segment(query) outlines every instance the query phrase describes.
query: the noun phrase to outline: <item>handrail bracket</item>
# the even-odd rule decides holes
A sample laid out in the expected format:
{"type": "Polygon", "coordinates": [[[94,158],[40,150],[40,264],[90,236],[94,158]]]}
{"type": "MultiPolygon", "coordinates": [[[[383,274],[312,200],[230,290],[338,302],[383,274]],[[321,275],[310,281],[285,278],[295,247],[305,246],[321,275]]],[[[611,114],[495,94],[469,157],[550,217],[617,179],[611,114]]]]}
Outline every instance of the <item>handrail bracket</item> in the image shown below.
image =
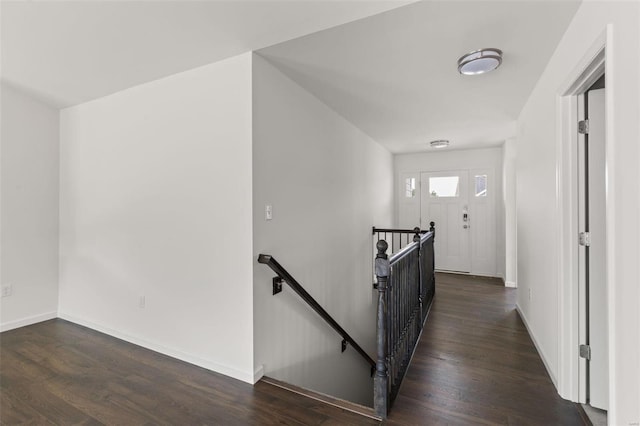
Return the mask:
{"type": "Polygon", "coordinates": [[[275,295],[281,292],[282,292],[282,288],[283,278],[279,276],[275,276],[277,277],[273,277],[272,281],[273,289],[273,295],[275,295]]]}
{"type": "Polygon", "coordinates": [[[272,279],[273,291],[273,295],[282,292],[282,283],[285,283],[296,293],[323,319],[343,338],[342,345],[342,352],[346,350],[347,344],[351,345],[366,361],[372,367],[377,364],[368,354],[334,319],[293,277],[286,269],[284,269],[271,255],[261,254],[258,257],[258,262],[267,265],[278,275],[272,279]]]}

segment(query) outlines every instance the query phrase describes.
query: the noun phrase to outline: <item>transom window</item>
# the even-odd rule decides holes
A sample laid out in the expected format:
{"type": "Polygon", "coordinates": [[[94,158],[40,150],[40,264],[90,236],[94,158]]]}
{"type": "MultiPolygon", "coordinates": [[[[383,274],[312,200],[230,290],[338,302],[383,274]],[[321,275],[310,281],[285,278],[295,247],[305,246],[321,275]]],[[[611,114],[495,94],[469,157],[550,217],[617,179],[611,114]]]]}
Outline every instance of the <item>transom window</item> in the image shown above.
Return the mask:
{"type": "Polygon", "coordinates": [[[459,197],[459,176],[448,176],[444,177],[429,177],[429,190],[430,196],[435,198],[452,197],[459,197]]]}

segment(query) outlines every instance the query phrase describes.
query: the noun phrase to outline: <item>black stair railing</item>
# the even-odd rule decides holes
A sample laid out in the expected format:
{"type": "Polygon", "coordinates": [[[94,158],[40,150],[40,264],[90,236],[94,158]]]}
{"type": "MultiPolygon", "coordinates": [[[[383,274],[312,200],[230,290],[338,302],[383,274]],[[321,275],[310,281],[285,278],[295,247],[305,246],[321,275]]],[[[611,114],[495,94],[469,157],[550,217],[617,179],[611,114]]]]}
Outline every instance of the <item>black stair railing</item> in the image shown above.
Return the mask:
{"type": "Polygon", "coordinates": [[[372,233],[374,237],[374,245],[381,240],[385,240],[391,249],[391,253],[395,253],[397,252],[414,241],[414,236],[417,234],[424,234],[431,231],[422,230],[418,227],[411,229],[400,229],[380,228],[372,227],[372,233]]]}
{"type": "MultiPolygon", "coordinates": [[[[422,230],[418,227],[411,229],[402,229],[380,228],[372,227],[373,243],[372,241],[374,258],[377,252],[377,241],[384,240],[389,245],[390,253],[394,254],[415,241],[415,237],[429,232],[433,233],[435,238],[435,223],[430,221],[430,230],[422,230]]],[[[374,266],[373,276],[374,282],[373,287],[377,290],[377,280],[374,266]]]]}
{"type": "Polygon", "coordinates": [[[387,254],[388,244],[385,240],[378,240],[377,245],[378,253],[375,260],[375,268],[378,284],[377,339],[377,354],[376,371],[374,379],[374,409],[381,418],[386,418],[390,407],[398,392],[423,328],[435,295],[434,250],[433,244],[435,233],[434,223],[432,221],[429,233],[422,233],[418,228],[415,232],[413,242],[389,258],[387,254]]]}
{"type": "Polygon", "coordinates": [[[342,351],[344,352],[348,344],[350,345],[368,362],[372,369],[372,376],[377,364],[364,350],[332,317],[298,282],[286,269],[279,264],[273,256],[265,254],[260,254],[257,261],[268,266],[278,275],[273,278],[273,293],[274,295],[282,291],[282,280],[286,283],[323,319],[342,337],[342,351]]]}

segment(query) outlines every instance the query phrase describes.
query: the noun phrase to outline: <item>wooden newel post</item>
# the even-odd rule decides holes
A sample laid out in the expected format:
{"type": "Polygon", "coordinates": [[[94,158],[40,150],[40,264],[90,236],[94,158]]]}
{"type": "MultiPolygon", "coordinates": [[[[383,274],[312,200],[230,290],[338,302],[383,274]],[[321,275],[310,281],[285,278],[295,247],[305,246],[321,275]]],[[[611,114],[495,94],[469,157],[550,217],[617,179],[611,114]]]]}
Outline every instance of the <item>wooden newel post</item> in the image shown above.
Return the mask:
{"type": "Polygon", "coordinates": [[[387,242],[380,239],[376,245],[378,252],[375,259],[375,268],[378,284],[377,336],[377,350],[376,373],[374,379],[374,408],[376,412],[381,418],[386,419],[387,417],[389,401],[387,360],[387,298],[386,294],[390,267],[388,257],[386,253],[388,246],[387,242]]]}
{"type": "Polygon", "coordinates": [[[421,238],[421,231],[419,227],[415,227],[413,230],[415,234],[414,233],[413,241],[416,242],[420,242],[421,238]]]}

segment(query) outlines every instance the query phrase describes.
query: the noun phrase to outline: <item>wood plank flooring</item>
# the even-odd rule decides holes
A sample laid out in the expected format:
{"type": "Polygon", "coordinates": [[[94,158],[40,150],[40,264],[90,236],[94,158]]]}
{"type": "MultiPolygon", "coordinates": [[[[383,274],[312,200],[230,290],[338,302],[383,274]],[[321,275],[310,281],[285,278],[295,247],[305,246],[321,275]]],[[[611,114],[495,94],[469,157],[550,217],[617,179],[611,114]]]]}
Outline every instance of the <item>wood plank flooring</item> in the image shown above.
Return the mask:
{"type": "MultiPolygon", "coordinates": [[[[0,424],[22,424],[97,424],[132,425],[155,424],[188,425],[202,424],[219,425],[320,425],[378,424],[376,421],[261,382],[252,386],[182,362],[62,320],[53,320],[0,334],[0,424]]],[[[506,289],[492,280],[444,274],[438,274],[436,299],[413,361],[386,423],[390,425],[459,425],[482,424],[539,425],[587,425],[576,405],[560,398],[551,382],[523,324],[514,309],[516,290],[506,289]]]]}
{"type": "Polygon", "coordinates": [[[172,425],[320,425],[357,425],[378,424],[378,422],[262,382],[253,386],[165,356],[62,320],[52,320],[43,323],[2,333],[0,337],[0,423],[8,425],[26,424],[141,425],[153,424],[172,425]]]}
{"type": "Polygon", "coordinates": [[[475,424],[530,425],[583,425],[587,423],[577,405],[559,397],[532,342],[524,325],[515,310],[516,290],[503,287],[501,282],[495,279],[438,273],[436,279],[436,296],[429,318],[398,396],[391,410],[388,424],[393,425],[462,425],[475,424]]]}

